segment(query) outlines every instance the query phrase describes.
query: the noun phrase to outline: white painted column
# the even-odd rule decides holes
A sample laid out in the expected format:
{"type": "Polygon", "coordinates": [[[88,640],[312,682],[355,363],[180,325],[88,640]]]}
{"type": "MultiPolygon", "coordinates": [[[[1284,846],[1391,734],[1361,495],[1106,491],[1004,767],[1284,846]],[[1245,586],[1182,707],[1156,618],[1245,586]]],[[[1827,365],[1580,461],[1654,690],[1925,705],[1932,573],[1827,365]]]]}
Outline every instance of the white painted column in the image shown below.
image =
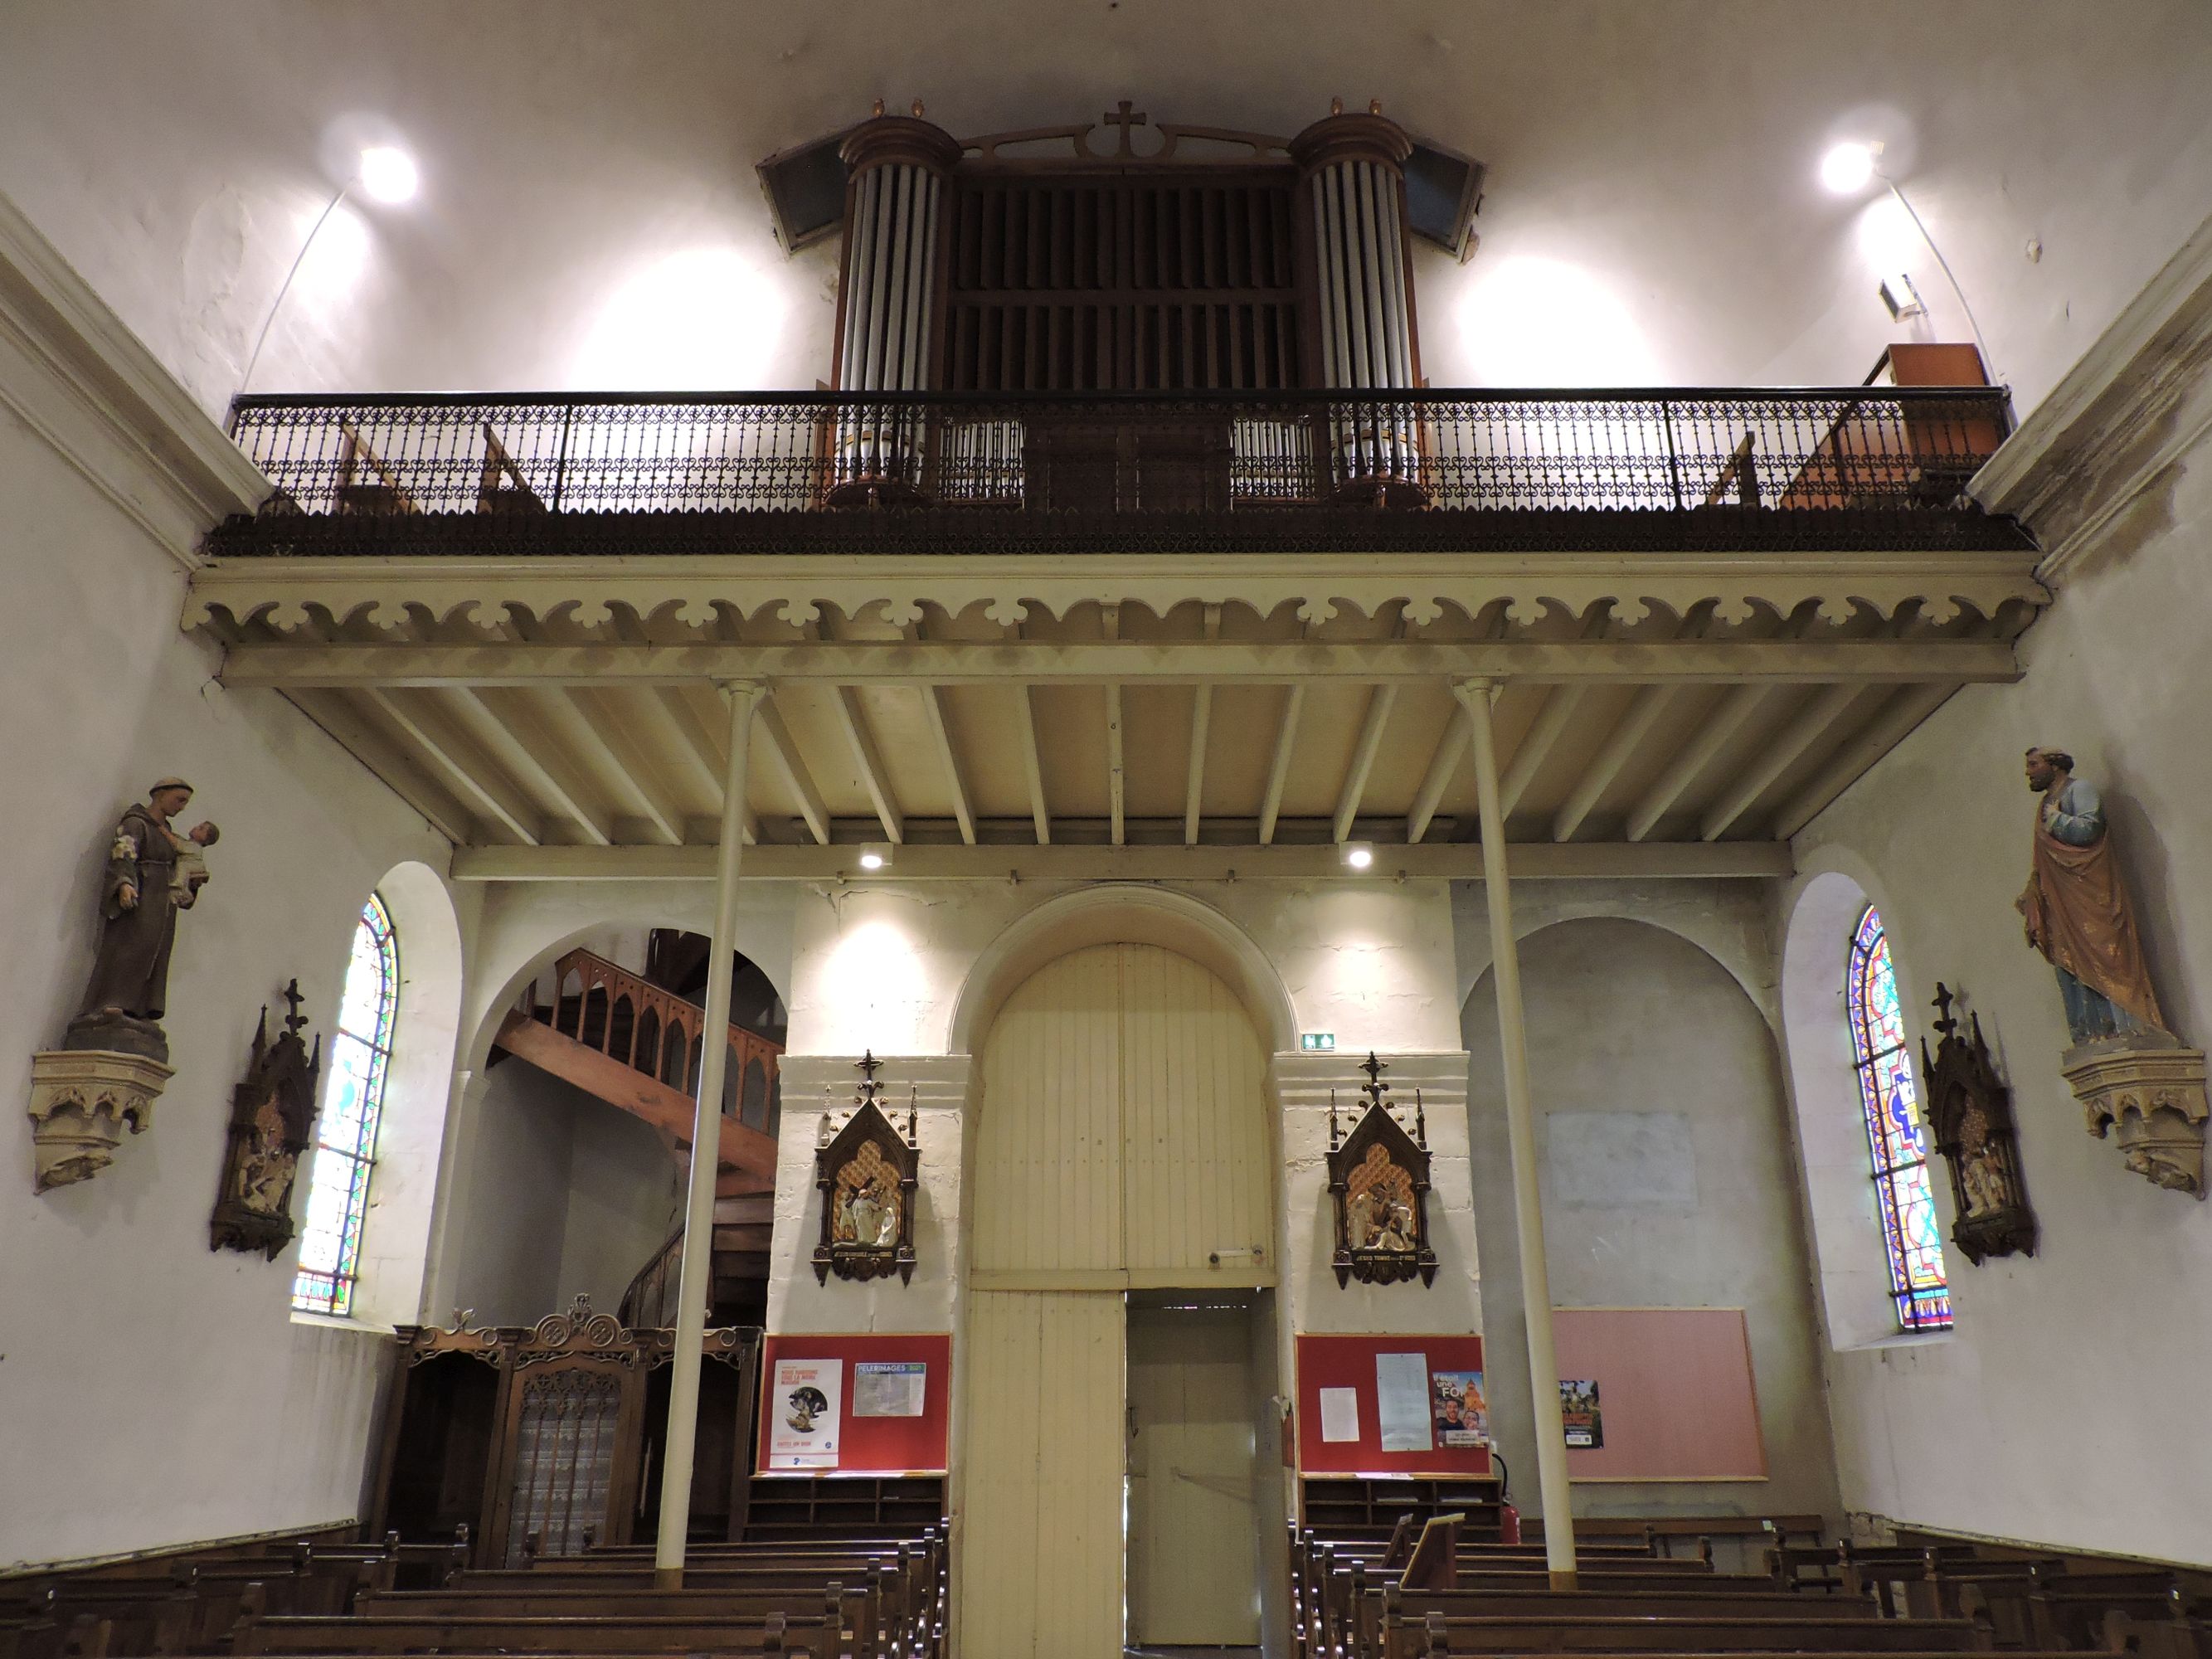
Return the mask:
{"type": "Polygon", "coordinates": [[[729,704],[728,744],[717,872],[716,897],[684,1227],[655,1559],[656,1577],[665,1587],[681,1585],[689,1522],[705,1317],[711,1289],[713,1221],[731,1004],[750,734],[762,687],[757,683],[737,683],[724,688],[729,704]]]}
{"type": "Polygon", "coordinates": [[[1523,1009],[1511,908],[1489,684],[1459,680],[1453,687],[1470,720],[1504,1078],[1547,1559],[1553,1589],[1574,1589],[1577,1563],[1534,1142],[1523,1009]]]}

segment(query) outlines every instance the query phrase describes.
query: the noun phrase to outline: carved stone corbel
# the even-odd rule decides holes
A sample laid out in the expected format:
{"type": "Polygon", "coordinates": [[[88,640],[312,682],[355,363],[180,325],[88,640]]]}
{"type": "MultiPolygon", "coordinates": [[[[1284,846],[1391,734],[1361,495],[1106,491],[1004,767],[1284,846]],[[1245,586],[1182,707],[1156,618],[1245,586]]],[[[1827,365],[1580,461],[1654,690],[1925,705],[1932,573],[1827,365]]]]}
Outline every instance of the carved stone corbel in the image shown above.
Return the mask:
{"type": "Polygon", "coordinates": [[[2205,1199],[2204,1162],[2205,1122],[2212,1109],[2208,1104],[2206,1054],[2155,1031],[2082,1043],[2065,1052],[2061,1069],[2084,1109],[2089,1133],[2104,1139],[2110,1131],[2119,1144],[2128,1168],[2159,1186],[2205,1199]]]}
{"type": "Polygon", "coordinates": [[[136,1135],[150,1125],[153,1103],[173,1073],[173,1067],[145,1056],[112,1050],[70,1049],[37,1052],[33,1055],[33,1088],[28,1112],[33,1124],[34,1189],[39,1192],[88,1179],[110,1164],[125,1127],[136,1135]]]}

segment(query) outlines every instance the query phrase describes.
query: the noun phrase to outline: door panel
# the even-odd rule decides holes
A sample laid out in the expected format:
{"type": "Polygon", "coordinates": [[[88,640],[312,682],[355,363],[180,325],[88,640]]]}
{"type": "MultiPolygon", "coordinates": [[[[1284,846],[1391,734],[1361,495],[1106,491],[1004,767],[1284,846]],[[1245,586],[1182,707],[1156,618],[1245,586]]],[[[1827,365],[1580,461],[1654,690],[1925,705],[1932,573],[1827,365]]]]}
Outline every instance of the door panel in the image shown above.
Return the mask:
{"type": "Polygon", "coordinates": [[[1119,1293],[975,1291],[967,1297],[966,1377],[957,1609],[963,1659],[1118,1659],[1122,1643],[1123,1300],[1119,1293]]]}
{"type": "Polygon", "coordinates": [[[1131,1642],[1141,1645],[1256,1645],[1261,1640],[1249,1316],[1246,1310],[1132,1309],[1128,1311],[1128,1603],[1131,1642]]]}

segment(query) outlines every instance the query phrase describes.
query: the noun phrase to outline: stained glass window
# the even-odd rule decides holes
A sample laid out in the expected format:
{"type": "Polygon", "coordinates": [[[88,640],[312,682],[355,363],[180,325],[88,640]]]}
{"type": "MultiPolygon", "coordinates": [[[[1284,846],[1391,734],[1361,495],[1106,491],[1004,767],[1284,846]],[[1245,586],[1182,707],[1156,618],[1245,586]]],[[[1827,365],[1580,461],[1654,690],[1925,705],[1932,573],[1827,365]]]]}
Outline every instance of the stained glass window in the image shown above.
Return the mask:
{"type": "Polygon", "coordinates": [[[356,1284],[380,1118],[391,1054],[398,984],[398,947],[392,921],[380,897],[373,894],[362,912],[344,981],[337,1030],[325,1054],[326,1076],[293,1297],[295,1310],[343,1316],[349,1313],[356,1284]]]}
{"type": "Polygon", "coordinates": [[[1906,1036],[1886,931],[1878,911],[1869,905],[1855,929],[1845,990],[1857,1079],[1868,1136],[1876,1206],[1889,1263],[1894,1310],[1900,1328],[1909,1331],[1948,1328],[1952,1314],[1939,1228],[1928,1176],[1926,1137],[1908,1060],[1906,1036]]]}

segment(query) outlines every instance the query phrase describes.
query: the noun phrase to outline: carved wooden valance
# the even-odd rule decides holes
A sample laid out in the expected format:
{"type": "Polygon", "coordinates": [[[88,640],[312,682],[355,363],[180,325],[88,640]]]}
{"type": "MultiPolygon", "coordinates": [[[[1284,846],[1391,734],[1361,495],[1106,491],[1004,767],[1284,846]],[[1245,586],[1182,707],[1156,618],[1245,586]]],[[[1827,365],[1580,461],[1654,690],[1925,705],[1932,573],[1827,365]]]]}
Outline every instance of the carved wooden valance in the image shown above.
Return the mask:
{"type": "Polygon", "coordinates": [[[1425,1145],[1425,1109],[1417,1093],[1413,1130],[1408,1133],[1387,1098],[1391,1086],[1380,1079],[1388,1064],[1371,1053],[1361,1068],[1368,1079],[1360,1087],[1365,1103],[1349,1134],[1340,1138],[1336,1105],[1332,1094],[1328,1170],[1336,1235],[1333,1263],[1340,1287],[1353,1279],[1380,1285],[1410,1280],[1418,1273],[1424,1285],[1432,1285],[1437,1265],[1426,1228],[1425,1200],[1430,1185],[1430,1156],[1425,1145]]]}
{"type": "Polygon", "coordinates": [[[877,1062],[870,1051],[856,1066],[864,1075],[852,1109],[842,1127],[832,1129],[830,1115],[824,1114],[817,1158],[817,1185],[822,1194],[821,1236],[811,1261],[822,1284],[832,1272],[847,1279],[866,1280],[898,1273],[902,1283],[909,1283],[916,1259],[913,1241],[913,1209],[918,1175],[915,1109],[911,1100],[903,1136],[882,1109],[877,1062]]]}
{"type": "MultiPolygon", "coordinates": [[[[592,1310],[588,1294],[580,1293],[568,1311],[551,1314],[529,1327],[477,1326],[471,1310],[455,1310],[448,1327],[404,1325],[396,1328],[395,1339],[405,1364],[412,1366],[453,1354],[477,1359],[496,1370],[511,1370],[562,1359],[610,1361],[627,1370],[649,1370],[668,1362],[673,1352],[673,1331],[667,1328],[625,1327],[615,1315],[592,1310]]],[[[746,1361],[757,1341],[757,1333],[740,1328],[711,1328],[702,1332],[702,1356],[734,1367],[746,1361]]]]}
{"type": "Polygon", "coordinates": [[[318,1035],[312,1055],[300,1036],[307,1021],[299,1012],[301,1000],[295,978],[282,994],[289,1008],[283,1030],[273,1043],[267,1038],[267,1006],[263,1008],[245,1079],[234,1089],[221,1183],[210,1224],[210,1249],[262,1252],[272,1261],[295,1237],[292,1196],[301,1160],[307,1152],[317,1113],[320,1042],[318,1035]]]}
{"type": "Polygon", "coordinates": [[[2016,1252],[2033,1255],[2039,1229],[2027,1195],[2008,1091],[1997,1076],[1975,1015],[1970,1040],[1960,1033],[1960,1022],[1949,1012],[1954,994],[1939,981],[1935,1002],[1939,1042],[1932,1057],[1922,1038],[1923,1071],[1936,1142],[1949,1171],[1956,1218],[1951,1237],[1973,1263],[2016,1252]]]}

